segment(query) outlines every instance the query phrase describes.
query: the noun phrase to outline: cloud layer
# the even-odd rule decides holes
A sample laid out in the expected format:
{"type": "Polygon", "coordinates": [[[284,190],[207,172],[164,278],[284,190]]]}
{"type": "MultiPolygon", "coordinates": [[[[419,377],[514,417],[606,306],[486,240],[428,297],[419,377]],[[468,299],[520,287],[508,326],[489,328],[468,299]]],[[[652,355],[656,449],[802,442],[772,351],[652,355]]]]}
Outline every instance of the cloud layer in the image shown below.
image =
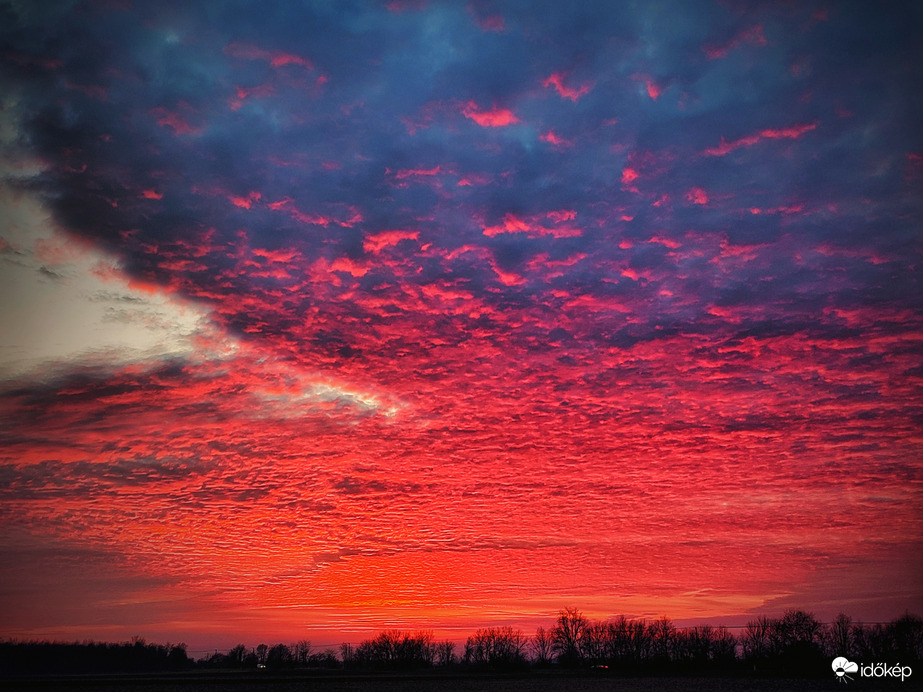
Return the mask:
{"type": "Polygon", "coordinates": [[[216,638],[257,618],[273,631],[533,622],[573,603],[600,615],[739,616],[788,604],[886,618],[919,604],[921,561],[921,182],[919,12],[907,6],[750,3],[546,6],[524,3],[132,4],[9,4],[2,37],[4,204],[0,259],[5,287],[0,439],[6,635],[135,632],[138,628],[216,638]],[[39,594],[50,584],[81,594],[85,608],[42,609],[39,594]]]}

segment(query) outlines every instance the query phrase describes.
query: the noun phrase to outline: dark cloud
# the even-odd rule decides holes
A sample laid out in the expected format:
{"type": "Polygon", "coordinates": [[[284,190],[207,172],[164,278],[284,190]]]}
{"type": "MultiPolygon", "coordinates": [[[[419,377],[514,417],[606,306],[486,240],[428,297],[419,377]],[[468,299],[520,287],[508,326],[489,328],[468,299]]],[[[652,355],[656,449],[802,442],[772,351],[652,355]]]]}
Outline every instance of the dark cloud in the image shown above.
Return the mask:
{"type": "MultiPolygon", "coordinates": [[[[868,526],[920,529],[908,480],[919,472],[920,196],[920,13],[908,4],[781,5],[770,3],[683,4],[519,3],[169,3],[117,8],[91,3],[6,4],[0,24],[0,71],[16,133],[3,150],[39,160],[43,171],[27,182],[71,239],[121,261],[121,269],[93,268],[103,278],[124,274],[130,289],[94,290],[87,300],[111,303],[110,325],[124,324],[149,292],[183,298],[208,311],[222,342],[157,366],[63,364],[7,385],[0,396],[3,488],[32,530],[54,534],[65,512],[86,512],[81,530],[127,554],[166,555],[161,571],[173,578],[205,563],[209,589],[246,588],[254,602],[281,604],[260,589],[276,578],[334,605],[353,574],[361,597],[380,589],[380,573],[417,605],[466,569],[534,594],[564,596],[577,568],[563,552],[584,545],[587,594],[603,594],[622,559],[638,565],[629,592],[664,594],[690,613],[693,586],[723,580],[738,599],[709,607],[744,609],[809,583],[811,559],[837,557],[825,541],[868,526]],[[796,565],[787,575],[771,564],[754,581],[729,573],[712,554],[685,586],[657,578],[671,559],[693,559],[705,532],[727,532],[722,549],[766,566],[766,555],[796,565]],[[385,560],[418,552],[434,562],[422,587],[385,560]],[[892,497],[892,510],[872,514],[857,497],[892,497]],[[137,532],[118,533],[120,513],[137,518],[137,532]],[[171,522],[174,544],[157,537],[163,521],[171,522]],[[101,493],[113,501],[111,512],[91,505],[101,493]],[[801,540],[804,552],[788,555],[782,546],[801,540]],[[263,558],[247,563],[241,545],[263,558]]],[[[0,251],[7,262],[27,257],[4,231],[0,251]]],[[[34,268],[57,282],[66,270],[49,261],[34,268]]]]}

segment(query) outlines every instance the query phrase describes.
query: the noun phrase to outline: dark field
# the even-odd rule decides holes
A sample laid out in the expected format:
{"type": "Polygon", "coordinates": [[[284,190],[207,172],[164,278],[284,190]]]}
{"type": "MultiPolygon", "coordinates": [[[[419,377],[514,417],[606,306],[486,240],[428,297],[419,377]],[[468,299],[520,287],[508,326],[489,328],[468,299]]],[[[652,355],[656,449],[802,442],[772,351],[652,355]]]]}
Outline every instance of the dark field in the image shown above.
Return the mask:
{"type": "Polygon", "coordinates": [[[328,692],[420,692],[437,691],[458,692],[496,691],[527,692],[613,691],[626,692],[656,692],[663,689],[672,692],[804,692],[816,690],[847,690],[859,692],[871,690],[901,690],[909,692],[923,690],[919,682],[877,681],[858,678],[843,686],[833,677],[817,679],[792,679],[736,677],[620,677],[603,674],[459,675],[428,674],[388,675],[281,675],[250,673],[210,673],[133,676],[124,675],[58,676],[0,679],[0,688],[10,692],[30,690],[99,690],[105,692],[242,692],[248,691],[297,692],[307,691],[328,692]]]}

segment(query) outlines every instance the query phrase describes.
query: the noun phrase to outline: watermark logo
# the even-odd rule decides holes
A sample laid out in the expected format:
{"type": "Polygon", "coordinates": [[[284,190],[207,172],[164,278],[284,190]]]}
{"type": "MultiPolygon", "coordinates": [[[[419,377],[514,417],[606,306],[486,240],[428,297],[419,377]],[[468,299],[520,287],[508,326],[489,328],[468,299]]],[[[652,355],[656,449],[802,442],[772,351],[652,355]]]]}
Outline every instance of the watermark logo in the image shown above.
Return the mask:
{"type": "Polygon", "coordinates": [[[858,664],[850,661],[844,657],[838,657],[833,660],[832,665],[833,670],[840,682],[846,682],[853,679],[849,674],[858,672],[859,668],[858,664]]]}
{"type": "Polygon", "coordinates": [[[852,662],[844,657],[837,657],[832,662],[832,668],[839,682],[845,683],[854,679],[850,674],[857,674],[863,678],[899,678],[902,682],[913,674],[910,666],[898,664],[892,665],[885,663],[877,663],[869,664],[852,662]]]}

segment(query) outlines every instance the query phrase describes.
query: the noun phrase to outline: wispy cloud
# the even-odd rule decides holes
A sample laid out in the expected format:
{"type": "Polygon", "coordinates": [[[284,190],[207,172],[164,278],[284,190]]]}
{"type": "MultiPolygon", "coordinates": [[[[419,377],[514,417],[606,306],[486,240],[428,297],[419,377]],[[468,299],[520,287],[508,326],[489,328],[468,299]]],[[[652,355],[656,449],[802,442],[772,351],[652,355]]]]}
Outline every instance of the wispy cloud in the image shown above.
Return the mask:
{"type": "Polygon", "coordinates": [[[134,624],[208,638],[262,616],[279,635],[310,622],[328,631],[400,623],[431,627],[533,622],[573,602],[602,617],[616,611],[687,618],[745,614],[829,594],[855,604],[856,617],[888,618],[880,604],[920,605],[908,587],[920,565],[920,289],[919,104],[912,98],[923,60],[907,9],[818,8],[772,4],[573,7],[402,2],[342,6],[243,4],[232,6],[91,5],[76,13],[66,3],[12,8],[0,34],[0,145],[4,154],[0,233],[0,389],[1,603],[16,608],[8,636],[106,636],[134,624]],[[65,594],[53,610],[36,605],[51,584],[65,594]],[[893,584],[884,598],[874,580],[882,564],[893,584]],[[68,562],[56,578],[54,555],[68,562]]]}

